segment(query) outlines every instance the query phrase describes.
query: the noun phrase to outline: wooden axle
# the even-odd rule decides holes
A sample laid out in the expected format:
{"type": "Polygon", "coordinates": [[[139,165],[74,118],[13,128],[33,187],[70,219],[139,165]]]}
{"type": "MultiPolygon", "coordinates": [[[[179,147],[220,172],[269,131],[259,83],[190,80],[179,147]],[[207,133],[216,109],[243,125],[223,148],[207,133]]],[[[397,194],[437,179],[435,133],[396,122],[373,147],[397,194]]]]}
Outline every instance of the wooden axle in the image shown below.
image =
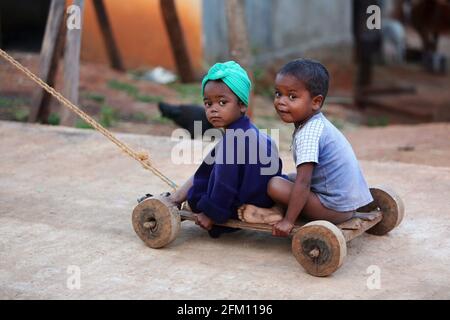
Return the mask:
{"type": "Polygon", "coordinates": [[[151,229],[155,228],[156,224],[156,221],[151,221],[143,223],[143,227],[146,229],[151,229]]]}

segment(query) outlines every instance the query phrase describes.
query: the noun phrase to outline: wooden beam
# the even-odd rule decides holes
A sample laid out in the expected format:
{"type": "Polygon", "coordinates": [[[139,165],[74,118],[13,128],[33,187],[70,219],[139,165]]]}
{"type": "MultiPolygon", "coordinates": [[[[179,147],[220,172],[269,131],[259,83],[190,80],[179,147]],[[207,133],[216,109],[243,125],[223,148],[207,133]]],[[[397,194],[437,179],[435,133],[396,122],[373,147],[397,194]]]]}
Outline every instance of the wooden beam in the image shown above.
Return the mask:
{"type": "Polygon", "coordinates": [[[378,211],[373,213],[375,216],[373,220],[364,220],[357,218],[352,218],[349,222],[338,225],[342,232],[347,243],[348,242],[359,236],[380,222],[384,218],[381,212],[378,211]],[[350,224],[348,223],[353,223],[356,227],[345,228],[345,224],[350,224]]]}
{"type": "MultiPolygon", "coordinates": [[[[251,56],[249,41],[246,22],[245,7],[245,1],[239,0],[226,0],[226,12],[228,28],[228,34],[229,54],[231,58],[239,63],[247,72],[253,84],[254,81],[252,70],[252,54],[251,56]]],[[[253,111],[252,104],[253,90],[252,92],[248,108],[247,115],[252,119],[253,111]]]]}
{"type": "Polygon", "coordinates": [[[174,0],[160,0],[160,6],[164,21],[171,45],[172,52],[174,57],[179,75],[182,82],[191,82],[195,80],[194,74],[188,52],[181,24],[178,17],[174,0]]]}
{"type": "MultiPolygon", "coordinates": [[[[65,29],[64,25],[65,7],[65,0],[52,0],[47,20],[45,33],[40,55],[39,70],[39,77],[48,84],[53,87],[54,87],[59,58],[63,49],[64,41],[64,33],[65,29]]],[[[43,88],[37,88],[33,96],[30,114],[28,120],[30,122],[37,122],[35,121],[47,122],[49,111],[49,104],[51,97],[43,88]]]]}
{"type": "MultiPolygon", "coordinates": [[[[80,60],[80,53],[82,29],[67,30],[64,58],[64,91],[63,93],[66,98],[76,105],[78,105],[79,95],[80,60]]],[[[75,124],[76,115],[72,111],[67,108],[63,108],[61,112],[61,125],[72,126],[75,124]]],[[[84,0],[74,0],[72,3],[80,8],[80,20],[83,21],[84,0]]]]}
{"type": "MultiPolygon", "coordinates": [[[[273,229],[271,225],[267,224],[259,223],[250,223],[241,221],[239,220],[231,219],[226,222],[222,224],[214,224],[220,226],[250,230],[271,233],[273,229]]],[[[180,210],[179,213],[181,217],[181,221],[191,221],[195,222],[196,218],[195,219],[195,214],[189,211],[184,210],[180,210]]],[[[304,222],[298,222],[290,232],[290,236],[293,236],[304,224],[304,222]]]]}
{"type": "Polygon", "coordinates": [[[106,50],[109,57],[110,62],[110,66],[114,69],[122,71],[125,70],[120,55],[119,50],[115,41],[113,33],[111,24],[109,19],[107,13],[103,0],[93,0],[93,2],[98,22],[103,38],[105,42],[106,50]]]}
{"type": "MultiPolygon", "coordinates": [[[[343,234],[344,238],[348,242],[362,234],[366,231],[374,226],[382,220],[383,216],[381,212],[377,210],[376,210],[363,214],[361,213],[350,220],[337,225],[343,234]],[[363,220],[364,215],[366,217],[370,217],[370,219],[364,218],[363,220]]],[[[273,227],[268,224],[243,222],[239,220],[231,219],[222,224],[215,224],[220,226],[250,230],[272,233],[273,227]]],[[[195,222],[195,214],[189,211],[181,210],[179,212],[182,221],[191,221],[195,222]]],[[[288,236],[294,236],[306,223],[303,221],[298,221],[288,236]]]]}

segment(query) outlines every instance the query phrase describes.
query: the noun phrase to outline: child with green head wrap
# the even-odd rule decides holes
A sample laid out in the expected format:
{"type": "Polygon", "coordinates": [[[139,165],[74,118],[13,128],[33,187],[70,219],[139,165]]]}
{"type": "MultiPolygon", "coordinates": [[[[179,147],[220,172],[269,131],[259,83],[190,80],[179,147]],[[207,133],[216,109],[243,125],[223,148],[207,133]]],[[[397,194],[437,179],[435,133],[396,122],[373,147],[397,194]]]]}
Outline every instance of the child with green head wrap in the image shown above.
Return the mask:
{"type": "Polygon", "coordinates": [[[222,128],[226,129],[222,138],[200,166],[194,175],[181,187],[174,194],[169,196],[169,200],[178,205],[187,200],[190,207],[196,215],[196,223],[208,231],[211,237],[217,237],[222,233],[237,230],[213,225],[223,223],[230,219],[238,219],[237,208],[246,202],[267,208],[272,207],[273,201],[267,196],[267,185],[270,178],[281,174],[282,165],[275,144],[268,135],[261,133],[245,114],[249,101],[251,89],[251,82],[245,70],[237,63],[233,61],[223,63],[218,63],[211,67],[202,82],[202,91],[207,119],[216,128],[222,128]]]}
{"type": "Polygon", "coordinates": [[[248,107],[249,102],[249,98],[252,86],[249,78],[246,71],[237,63],[233,61],[229,61],[224,63],[217,63],[211,68],[203,79],[202,84],[202,95],[204,95],[205,87],[208,81],[214,81],[219,80],[226,84],[241,101],[248,107]]]}
{"type": "Polygon", "coordinates": [[[229,61],[224,63],[217,63],[209,69],[202,82],[202,93],[204,100],[205,110],[208,121],[216,128],[227,128],[227,126],[239,119],[245,113],[248,106],[251,89],[251,82],[245,70],[237,63],[233,61],[229,61]]]}

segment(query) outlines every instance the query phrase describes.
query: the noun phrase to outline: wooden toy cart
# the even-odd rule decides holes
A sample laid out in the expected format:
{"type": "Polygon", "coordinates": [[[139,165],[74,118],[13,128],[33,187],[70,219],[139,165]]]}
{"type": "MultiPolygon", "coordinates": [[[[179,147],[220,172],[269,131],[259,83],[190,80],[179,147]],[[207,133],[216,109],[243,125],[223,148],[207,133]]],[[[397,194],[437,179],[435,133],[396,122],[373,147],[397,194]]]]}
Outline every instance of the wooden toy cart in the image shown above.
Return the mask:
{"type": "MultiPolygon", "coordinates": [[[[347,252],[347,243],[365,232],[375,235],[385,235],[401,223],[404,215],[404,206],[402,201],[393,191],[384,187],[370,188],[374,201],[370,204],[358,210],[356,217],[338,225],[322,220],[315,221],[304,224],[300,223],[293,228],[290,234],[292,241],[292,252],[296,259],[309,274],[316,276],[328,276],[337,270],[342,264],[347,252]]],[[[136,233],[146,245],[152,248],[162,248],[174,240],[179,232],[182,221],[195,221],[194,213],[186,210],[181,210],[165,201],[164,197],[153,197],[143,201],[136,206],[132,214],[132,223],[136,233]]],[[[231,220],[221,225],[231,227],[272,233],[272,226],[265,224],[256,224],[248,223],[237,220],[231,220]]]]}

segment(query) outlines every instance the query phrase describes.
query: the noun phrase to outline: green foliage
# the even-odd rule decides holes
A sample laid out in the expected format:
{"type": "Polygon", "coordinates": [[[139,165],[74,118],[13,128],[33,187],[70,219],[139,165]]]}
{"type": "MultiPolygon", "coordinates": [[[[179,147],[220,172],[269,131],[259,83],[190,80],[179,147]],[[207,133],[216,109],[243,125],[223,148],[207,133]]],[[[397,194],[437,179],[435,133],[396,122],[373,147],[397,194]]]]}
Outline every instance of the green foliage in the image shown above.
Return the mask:
{"type": "Polygon", "coordinates": [[[193,84],[174,83],[167,85],[171,88],[176,91],[181,99],[190,103],[193,103],[202,105],[203,103],[203,99],[202,94],[201,85],[197,83],[193,84]]]}
{"type": "Polygon", "coordinates": [[[341,120],[337,118],[333,118],[329,117],[330,121],[337,129],[342,130],[344,127],[344,122],[341,120]]]}
{"type": "Polygon", "coordinates": [[[253,70],[253,77],[254,81],[258,81],[264,78],[265,72],[263,68],[259,67],[254,67],[253,70]]]}
{"type": "Polygon", "coordinates": [[[0,96],[0,108],[12,108],[20,106],[27,104],[27,102],[26,100],[22,98],[8,97],[4,97],[0,96]]]}
{"type": "Polygon", "coordinates": [[[155,116],[150,120],[153,122],[161,124],[167,124],[171,123],[171,120],[163,117],[160,115],[156,116],[155,116]]]}
{"type": "Polygon", "coordinates": [[[108,86],[113,89],[125,92],[136,101],[147,103],[158,103],[164,101],[163,97],[159,96],[155,96],[143,94],[140,94],[138,89],[136,86],[123,82],[122,82],[115,80],[111,80],[108,82],[108,86]]]}
{"type": "Polygon", "coordinates": [[[144,113],[142,112],[132,113],[131,118],[132,120],[138,122],[142,122],[144,123],[148,121],[148,116],[144,113]]]}
{"type": "Polygon", "coordinates": [[[138,88],[135,86],[134,85],[123,82],[116,80],[111,80],[109,81],[108,82],[108,87],[112,89],[125,92],[129,95],[133,97],[135,97],[137,94],[138,96],[138,88]]]}
{"type": "MultiPolygon", "coordinates": [[[[108,128],[114,125],[115,125],[118,120],[118,115],[117,111],[110,106],[103,104],[101,107],[100,113],[98,121],[103,127],[108,128]]],[[[76,128],[85,129],[93,129],[92,126],[85,122],[85,121],[81,119],[77,119],[75,125],[76,128]]]]}
{"type": "Polygon", "coordinates": [[[81,119],[77,119],[75,125],[76,128],[83,129],[93,129],[92,126],[91,126],[83,120],[81,119]]]}
{"type": "Polygon", "coordinates": [[[59,125],[60,123],[60,118],[59,114],[55,113],[51,113],[48,118],[48,120],[47,118],[48,124],[53,125],[59,125]]]}
{"type": "Polygon", "coordinates": [[[8,97],[0,96],[0,108],[3,114],[7,115],[7,118],[17,121],[24,122],[28,120],[30,110],[27,105],[29,101],[26,99],[19,97],[8,97]]]}
{"type": "Polygon", "coordinates": [[[0,108],[7,108],[11,107],[12,103],[13,103],[11,98],[4,97],[0,97],[0,108]]]}
{"type": "Polygon", "coordinates": [[[383,127],[389,125],[389,117],[388,117],[384,115],[383,116],[373,117],[369,117],[367,120],[367,125],[370,127],[383,127]]]}
{"type": "Polygon", "coordinates": [[[142,95],[138,94],[134,97],[136,101],[147,103],[158,103],[163,101],[164,99],[164,98],[160,96],[142,95]]]}
{"type": "Polygon", "coordinates": [[[105,99],[105,96],[101,94],[94,92],[87,92],[83,94],[83,97],[89,100],[99,103],[104,103],[105,99]]]}
{"type": "Polygon", "coordinates": [[[271,82],[267,84],[267,71],[263,68],[256,66],[252,68],[253,78],[253,87],[255,93],[262,96],[272,99],[274,94],[273,85],[271,82]]]}
{"type": "Polygon", "coordinates": [[[107,128],[112,126],[117,122],[118,118],[117,112],[114,109],[107,105],[103,105],[101,108],[100,115],[100,119],[99,121],[101,125],[107,128]]]}
{"type": "Polygon", "coordinates": [[[22,122],[26,122],[28,119],[29,114],[29,110],[27,109],[21,108],[18,108],[14,109],[12,114],[14,119],[14,120],[22,122]]]}

